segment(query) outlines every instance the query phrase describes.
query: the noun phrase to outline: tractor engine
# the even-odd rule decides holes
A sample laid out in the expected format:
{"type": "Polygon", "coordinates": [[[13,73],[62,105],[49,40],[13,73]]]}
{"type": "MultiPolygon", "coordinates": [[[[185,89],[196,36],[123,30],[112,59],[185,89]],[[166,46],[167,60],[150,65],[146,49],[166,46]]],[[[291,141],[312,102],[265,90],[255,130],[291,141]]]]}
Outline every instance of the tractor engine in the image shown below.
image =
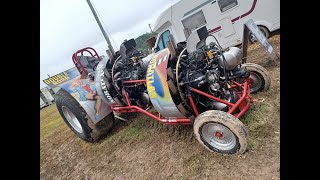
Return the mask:
{"type": "MultiPolygon", "coordinates": [[[[223,51],[220,46],[213,42],[208,45],[204,45],[205,38],[197,44],[197,48],[191,46],[187,47],[188,53],[184,53],[178,61],[178,70],[176,69],[178,76],[178,82],[177,86],[179,86],[181,98],[185,101],[188,101],[187,97],[188,91],[191,87],[207,93],[211,95],[227,101],[233,103],[239,99],[239,95],[230,88],[230,80],[235,80],[238,78],[248,77],[249,73],[242,67],[240,67],[242,54],[240,49],[236,47],[231,47],[223,51]]],[[[191,93],[197,107],[200,113],[212,109],[226,111],[230,108],[224,104],[195,93],[191,93]]],[[[192,35],[188,40],[192,41],[192,35]]],[[[191,107],[185,107],[189,109],[191,107]]]]}
{"type": "Polygon", "coordinates": [[[124,86],[124,81],[128,81],[145,79],[146,73],[146,66],[142,59],[145,56],[141,52],[136,50],[136,43],[133,38],[121,44],[120,49],[120,56],[115,62],[112,69],[113,78],[113,84],[118,92],[124,96],[122,93],[122,89],[126,91],[131,101],[135,104],[141,107],[147,107],[149,104],[149,99],[146,88],[145,83],[128,84],[124,86]]]}
{"type": "Polygon", "coordinates": [[[193,110],[190,106],[191,103],[189,99],[191,94],[199,113],[209,110],[217,110],[228,111],[229,107],[224,104],[197,93],[190,93],[191,87],[213,96],[229,102],[234,103],[240,98],[235,89],[231,87],[231,80],[243,79],[249,77],[250,73],[243,67],[241,67],[242,55],[241,50],[236,47],[231,47],[223,50],[217,40],[207,45],[205,44],[208,34],[203,35],[201,32],[207,32],[207,29],[201,29],[190,34],[185,44],[179,48],[175,47],[167,48],[146,57],[139,51],[136,50],[136,43],[133,38],[121,44],[118,58],[114,61],[107,60],[100,63],[97,68],[97,76],[96,81],[98,94],[103,96],[103,100],[109,104],[123,106],[128,105],[126,99],[128,97],[132,105],[136,105],[142,108],[146,108],[152,105],[159,113],[165,117],[185,117],[194,118],[194,114],[193,110]]]}
{"type": "Polygon", "coordinates": [[[143,83],[124,84],[125,81],[140,80],[145,79],[146,65],[142,59],[144,56],[141,52],[136,50],[136,43],[133,38],[122,43],[119,50],[116,55],[115,60],[106,59],[100,62],[97,68],[96,73],[95,82],[97,89],[97,93],[101,96],[103,101],[110,105],[118,105],[123,106],[127,104],[123,90],[127,93],[128,97],[133,105],[137,105],[144,108],[150,106],[149,96],[148,96],[145,84],[143,83]]]}

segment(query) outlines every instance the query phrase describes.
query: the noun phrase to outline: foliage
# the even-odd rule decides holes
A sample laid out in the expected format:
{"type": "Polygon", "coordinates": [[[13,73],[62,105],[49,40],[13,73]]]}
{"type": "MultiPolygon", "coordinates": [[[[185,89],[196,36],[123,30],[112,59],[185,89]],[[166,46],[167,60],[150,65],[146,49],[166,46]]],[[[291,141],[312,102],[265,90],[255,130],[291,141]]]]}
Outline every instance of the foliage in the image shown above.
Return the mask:
{"type": "Polygon", "coordinates": [[[148,49],[148,44],[147,46],[146,40],[147,40],[152,37],[156,35],[156,33],[152,32],[154,33],[147,33],[149,32],[146,33],[141,35],[135,39],[135,40],[137,44],[137,49],[139,50],[143,50],[148,49]]]}

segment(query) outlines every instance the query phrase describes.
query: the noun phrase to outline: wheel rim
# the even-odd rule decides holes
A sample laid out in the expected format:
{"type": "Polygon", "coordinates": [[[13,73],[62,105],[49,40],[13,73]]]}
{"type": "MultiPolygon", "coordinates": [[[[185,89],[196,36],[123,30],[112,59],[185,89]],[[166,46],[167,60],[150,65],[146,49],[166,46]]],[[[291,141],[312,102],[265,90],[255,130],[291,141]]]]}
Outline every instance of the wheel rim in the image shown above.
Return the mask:
{"type": "Polygon", "coordinates": [[[262,84],[262,80],[260,76],[256,73],[254,72],[250,72],[249,80],[250,78],[253,82],[251,86],[251,92],[257,91],[261,88],[262,84]]]}
{"type": "Polygon", "coordinates": [[[65,106],[62,106],[62,110],[65,118],[66,118],[69,123],[73,128],[74,129],[79,133],[82,133],[83,131],[82,127],[79,121],[76,117],[70,110],[70,109],[65,106]]]}
{"type": "Polygon", "coordinates": [[[213,147],[217,149],[225,151],[233,149],[236,145],[236,138],[234,134],[226,127],[220,124],[216,123],[207,123],[202,127],[201,132],[203,139],[209,144],[213,147]]]}
{"type": "Polygon", "coordinates": [[[250,41],[252,42],[256,41],[256,37],[251,33],[249,37],[250,41]]]}
{"type": "MultiPolygon", "coordinates": [[[[251,42],[253,42],[257,41],[256,37],[255,37],[251,32],[249,38],[251,42]]],[[[266,37],[266,34],[264,30],[260,29],[259,29],[265,37],[266,37]]]]}

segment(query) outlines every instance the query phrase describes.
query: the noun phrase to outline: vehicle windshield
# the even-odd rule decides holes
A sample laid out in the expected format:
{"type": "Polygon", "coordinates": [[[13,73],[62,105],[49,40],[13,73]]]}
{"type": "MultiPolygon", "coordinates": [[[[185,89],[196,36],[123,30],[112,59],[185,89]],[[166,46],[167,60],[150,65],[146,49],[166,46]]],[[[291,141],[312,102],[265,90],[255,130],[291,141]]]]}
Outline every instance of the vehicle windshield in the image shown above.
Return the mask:
{"type": "Polygon", "coordinates": [[[168,30],[167,30],[161,34],[159,38],[158,43],[155,49],[155,52],[157,52],[163,49],[167,48],[167,44],[169,40],[170,31],[168,30]]]}

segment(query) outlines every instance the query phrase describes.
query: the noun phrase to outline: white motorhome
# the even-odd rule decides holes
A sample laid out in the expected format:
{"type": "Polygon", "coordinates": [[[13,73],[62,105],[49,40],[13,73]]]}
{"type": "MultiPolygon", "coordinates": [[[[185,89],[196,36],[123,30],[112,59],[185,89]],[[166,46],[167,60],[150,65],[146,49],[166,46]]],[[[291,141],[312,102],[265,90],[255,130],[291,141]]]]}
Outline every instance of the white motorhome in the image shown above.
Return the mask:
{"type": "MultiPolygon", "coordinates": [[[[237,45],[242,43],[243,27],[244,23],[250,19],[254,21],[265,35],[268,38],[270,32],[280,29],[280,0],[181,0],[163,12],[159,17],[156,22],[153,30],[158,34],[154,47],[155,52],[165,48],[169,39],[169,34],[172,34],[176,42],[181,42],[186,41],[187,34],[197,30],[206,25],[209,34],[213,34],[217,39],[222,47],[224,48],[237,45]]],[[[251,40],[254,40],[254,36],[250,35],[251,40]]]]}

